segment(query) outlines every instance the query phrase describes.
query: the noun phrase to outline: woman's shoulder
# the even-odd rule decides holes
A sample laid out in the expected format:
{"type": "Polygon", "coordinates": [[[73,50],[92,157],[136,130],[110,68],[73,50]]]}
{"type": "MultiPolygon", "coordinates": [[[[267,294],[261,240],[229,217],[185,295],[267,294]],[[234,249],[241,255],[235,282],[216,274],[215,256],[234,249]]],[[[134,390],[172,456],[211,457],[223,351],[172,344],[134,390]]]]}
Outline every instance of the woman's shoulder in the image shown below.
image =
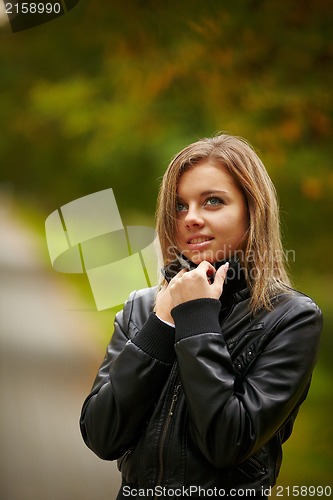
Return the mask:
{"type": "Polygon", "coordinates": [[[147,319],[150,314],[153,310],[157,291],[157,286],[151,287],[133,291],[129,296],[126,302],[125,302],[123,310],[118,313],[118,317],[122,316],[122,322],[128,325],[130,322],[136,325],[139,330],[147,319]]]}
{"type": "Polygon", "coordinates": [[[296,323],[306,325],[311,325],[320,331],[322,327],[322,311],[313,299],[306,294],[298,290],[290,288],[284,293],[278,294],[272,301],[272,314],[275,318],[276,322],[284,324],[296,323]]]}
{"type": "Polygon", "coordinates": [[[137,309],[143,308],[144,309],[151,309],[154,303],[157,291],[157,286],[146,288],[132,291],[126,302],[124,307],[130,305],[131,308],[135,307],[137,309]]]}
{"type": "Polygon", "coordinates": [[[286,291],[277,295],[273,300],[273,304],[284,306],[293,309],[301,309],[308,310],[306,309],[312,310],[321,315],[321,311],[319,307],[316,303],[313,298],[303,292],[293,288],[286,288],[286,291]]]}

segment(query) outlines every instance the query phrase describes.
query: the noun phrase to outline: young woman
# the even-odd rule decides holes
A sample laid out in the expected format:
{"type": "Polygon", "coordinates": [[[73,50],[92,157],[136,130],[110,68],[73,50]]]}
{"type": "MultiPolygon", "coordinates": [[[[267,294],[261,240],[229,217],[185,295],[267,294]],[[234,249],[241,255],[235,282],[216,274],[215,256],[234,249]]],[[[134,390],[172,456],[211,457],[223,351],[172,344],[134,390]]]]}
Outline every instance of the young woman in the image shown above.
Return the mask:
{"type": "Polygon", "coordinates": [[[322,323],[320,310],[310,298],[292,289],[286,273],[280,237],[278,209],[274,187],[261,161],[245,140],[224,134],[213,138],[201,140],[185,148],[171,162],[164,176],[158,200],[157,225],[165,278],[159,287],[134,292],[115,319],[115,330],[90,394],[84,403],[81,419],[81,431],[86,444],[100,457],[107,460],[117,459],[123,482],[118,498],[220,498],[224,496],[266,498],[276,481],[281,462],[281,446],[290,435],[299,407],[306,397],[316,359],[322,323]]]}

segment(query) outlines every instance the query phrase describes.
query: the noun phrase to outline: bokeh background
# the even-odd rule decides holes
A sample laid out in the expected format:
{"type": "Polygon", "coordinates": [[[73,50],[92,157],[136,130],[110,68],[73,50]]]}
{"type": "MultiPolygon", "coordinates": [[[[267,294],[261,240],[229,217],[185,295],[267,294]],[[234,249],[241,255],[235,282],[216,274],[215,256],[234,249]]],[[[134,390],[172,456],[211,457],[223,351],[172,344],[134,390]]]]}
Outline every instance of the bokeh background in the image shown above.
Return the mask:
{"type": "Polygon", "coordinates": [[[47,252],[43,223],[49,214],[62,205],[82,196],[113,187],[124,225],[154,225],[155,202],[160,179],[172,155],[191,141],[223,131],[246,137],[261,156],[277,188],[281,206],[282,228],[285,248],[291,251],[290,271],[295,287],[312,296],[323,310],[325,322],[320,355],[309,397],[300,412],[293,436],[284,448],[285,456],[279,482],[283,487],[298,485],[333,486],[332,416],[333,282],[332,256],[333,184],[332,94],[333,84],[333,9],[330,0],[292,0],[158,1],[81,0],[76,7],[62,17],[35,28],[13,33],[4,14],[0,15],[0,193],[1,349],[1,411],[4,415],[1,426],[2,499],[39,499],[114,498],[117,483],[114,466],[100,461],[81,445],[77,423],[81,404],[91,384],[112,329],[114,310],[97,313],[85,276],[59,275],[52,270],[47,252]],[[63,407],[72,408],[65,420],[63,407]]]}

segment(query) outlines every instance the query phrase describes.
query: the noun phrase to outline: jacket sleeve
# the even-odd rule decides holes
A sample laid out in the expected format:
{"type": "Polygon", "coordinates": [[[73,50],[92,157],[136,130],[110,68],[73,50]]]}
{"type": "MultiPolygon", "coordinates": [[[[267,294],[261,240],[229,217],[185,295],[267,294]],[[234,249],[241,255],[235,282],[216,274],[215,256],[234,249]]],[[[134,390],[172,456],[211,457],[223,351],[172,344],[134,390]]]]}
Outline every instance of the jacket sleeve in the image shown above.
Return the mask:
{"type": "Polygon", "coordinates": [[[321,312],[311,299],[302,296],[291,300],[281,316],[275,323],[274,331],[270,332],[268,343],[262,347],[242,378],[237,377],[219,323],[220,302],[213,299],[200,299],[182,304],[173,309],[172,313],[176,327],[176,352],[186,399],[190,414],[194,436],[202,452],[211,463],[218,467],[234,465],[242,462],[252,455],[270,440],[299,405],[309,384],[316,359],[322,323],[321,312]]]}
{"type": "Polygon", "coordinates": [[[133,444],[146,420],[150,410],[158,396],[175,359],[174,342],[174,329],[161,321],[151,312],[140,330],[136,325],[132,310],[139,309],[134,306],[136,300],[134,294],[125,305],[124,310],[118,313],[115,319],[113,336],[107,348],[106,356],[99,370],[91,391],[83,405],[80,421],[80,427],[83,438],[88,447],[101,458],[111,460],[118,458],[133,444]]]}

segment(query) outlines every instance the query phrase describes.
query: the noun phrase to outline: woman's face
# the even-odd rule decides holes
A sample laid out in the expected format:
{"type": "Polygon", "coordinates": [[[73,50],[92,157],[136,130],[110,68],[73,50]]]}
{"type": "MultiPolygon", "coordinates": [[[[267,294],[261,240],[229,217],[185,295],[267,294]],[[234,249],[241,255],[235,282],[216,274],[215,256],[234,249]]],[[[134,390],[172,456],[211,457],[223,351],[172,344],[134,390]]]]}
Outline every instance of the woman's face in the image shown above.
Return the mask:
{"type": "Polygon", "coordinates": [[[179,181],[177,192],[177,247],[180,252],[197,265],[205,259],[211,263],[230,258],[235,251],[241,249],[245,234],[248,227],[248,213],[245,198],[231,176],[224,167],[215,163],[209,159],[195,166],[191,167],[182,174],[179,181]]]}

